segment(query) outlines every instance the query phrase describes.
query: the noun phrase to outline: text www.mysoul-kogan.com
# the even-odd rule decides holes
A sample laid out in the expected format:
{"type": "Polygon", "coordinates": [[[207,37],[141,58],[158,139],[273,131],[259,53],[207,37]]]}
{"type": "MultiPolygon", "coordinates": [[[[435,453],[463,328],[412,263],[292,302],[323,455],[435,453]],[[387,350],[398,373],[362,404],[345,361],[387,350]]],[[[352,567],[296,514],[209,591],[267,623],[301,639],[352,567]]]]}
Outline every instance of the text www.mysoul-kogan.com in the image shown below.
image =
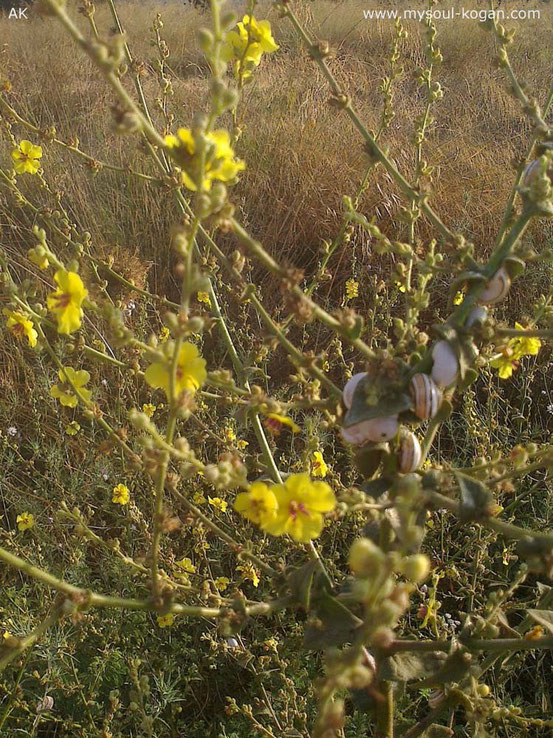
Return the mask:
{"type": "Polygon", "coordinates": [[[541,19],[541,10],[534,8],[515,8],[507,10],[501,8],[495,9],[481,9],[458,7],[452,6],[448,8],[416,9],[364,9],[363,14],[365,20],[417,20],[421,22],[427,19],[438,20],[473,20],[484,21],[492,18],[497,21],[508,20],[525,20],[530,19],[537,20],[541,19]]]}

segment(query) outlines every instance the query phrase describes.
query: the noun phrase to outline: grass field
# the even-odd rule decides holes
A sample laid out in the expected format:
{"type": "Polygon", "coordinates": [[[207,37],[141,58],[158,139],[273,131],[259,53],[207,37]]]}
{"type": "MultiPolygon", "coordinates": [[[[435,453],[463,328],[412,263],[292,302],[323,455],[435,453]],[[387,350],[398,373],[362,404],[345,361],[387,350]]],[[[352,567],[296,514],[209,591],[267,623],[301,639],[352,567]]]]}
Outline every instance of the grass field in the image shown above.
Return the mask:
{"type": "MultiPolygon", "coordinates": [[[[553,734],[551,626],[533,634],[529,609],[551,610],[549,570],[520,574],[523,555],[504,529],[476,518],[459,520],[444,503],[411,510],[395,486],[382,505],[362,484],[389,472],[373,470],[365,479],[358,457],[339,435],[345,408],[308,374],[316,359],[328,381],[341,389],[351,375],[367,367],[367,352],[327,320],[304,321],[290,282],[266,268],[272,259],[298,274],[297,281],[322,307],[345,325],[355,309],[366,321],[360,336],[379,361],[418,362],[452,309],[449,287],[456,272],[473,268],[459,244],[444,238],[424,214],[409,228],[406,195],[385,165],[368,169],[367,148],[350,118],[330,102],[329,84],[287,19],[262,2],[254,16],[270,20],[278,51],[264,55],[233,116],[226,111],[215,126],[233,131],[233,151],[247,166],[229,192],[237,220],[266,250],[259,261],[241,244],[246,263],[236,284],[229,279],[217,250],[237,264],[237,229],[203,222],[217,249],[198,238],[203,281],[180,305],[183,268],[170,240],[176,224],[189,225],[179,192],[197,209],[196,197],[161,174],[144,135],[115,131],[124,111],[112,88],[57,20],[33,5],[29,22],[0,17],[0,252],[2,307],[13,309],[13,294],[20,295],[47,321],[34,351],[3,330],[0,360],[0,546],[70,586],[147,603],[137,607],[60,608],[59,586],[1,561],[0,594],[0,735],[180,738],[314,738],[486,736],[545,738],[553,734]],[[397,638],[458,642],[470,617],[472,639],[545,638],[543,650],[466,650],[470,665],[436,682],[418,667],[416,678],[384,674],[385,649],[365,622],[379,666],[372,686],[347,678],[332,690],[332,704],[344,703],[344,715],[334,718],[322,695],[351,639],[336,611],[309,610],[289,573],[308,562],[314,548],[260,531],[232,510],[236,491],[172,456],[162,502],[154,489],[165,446],[149,447],[127,411],[152,404],[153,422],[186,438],[203,464],[242,463],[249,481],[314,470],[314,452],[322,453],[328,467],[325,479],[339,499],[316,546],[335,589],[347,604],[351,542],[380,523],[380,545],[402,556],[415,554],[403,531],[420,530],[433,572],[413,588],[394,630],[397,638]],[[178,416],[176,401],[144,382],[147,349],[181,335],[165,314],[168,308],[202,318],[205,330],[192,335],[211,371],[201,394],[178,416]],[[49,246],[67,264],[77,256],[95,308],[87,309],[80,334],[57,335],[44,316],[52,275],[31,265],[26,252],[37,244],[36,226],[45,229],[49,246]],[[100,415],[58,404],[49,393],[58,371],[53,355],[64,365],[87,367],[100,415]],[[41,175],[11,178],[13,141],[41,143],[41,175]],[[290,588],[302,606],[272,610],[237,627],[239,609],[285,598],[290,588]],[[172,624],[158,620],[174,605],[225,609],[224,617],[188,617],[179,609],[172,624]],[[412,263],[396,248],[382,254],[362,215],[392,242],[411,244],[412,263]],[[430,282],[418,281],[434,238],[443,257],[430,282]],[[300,431],[272,434],[267,411],[292,416],[300,431]],[[395,729],[382,723],[390,683],[395,685],[395,729]],[[346,228],[343,197],[356,195],[357,222],[346,228]],[[130,504],[114,505],[111,490],[121,482],[131,490],[130,504]],[[342,236],[321,278],[321,259],[342,228],[342,236]],[[34,514],[34,527],[23,531],[16,518],[25,511],[34,514]],[[252,284],[267,316],[243,293],[252,284]],[[402,528],[388,521],[389,507],[400,512],[402,528]],[[244,546],[273,572],[240,555],[244,546]],[[121,337],[123,324],[137,338],[134,344],[121,337]],[[163,608],[155,577],[165,581],[163,608]],[[347,280],[357,282],[357,295],[348,296],[347,280]],[[201,299],[208,275],[214,290],[201,299]],[[423,300],[412,311],[417,284],[423,300]]],[[[396,62],[390,59],[397,32],[391,20],[363,20],[364,1],[294,3],[296,16],[314,38],[329,42],[328,68],[372,134],[381,127],[386,80],[395,73],[390,93],[394,114],[377,138],[395,168],[430,192],[430,203],[450,231],[474,243],[473,258],[482,265],[492,255],[510,193],[535,129],[498,58],[498,39],[474,21],[438,22],[436,42],[444,59],[431,70],[442,91],[427,111],[426,91],[417,79],[428,64],[426,27],[406,20],[396,62]],[[413,141],[417,118],[426,112],[426,137],[419,151],[413,141]],[[420,156],[435,168],[431,177],[416,176],[420,156]]],[[[529,264],[495,312],[475,363],[479,379],[451,397],[453,410],[440,426],[420,475],[461,469],[490,488],[504,524],[547,533],[551,528],[553,499],[547,451],[553,428],[551,333],[551,219],[535,217],[514,252],[529,264]],[[542,338],[540,349],[517,361],[512,377],[501,380],[491,363],[517,321],[542,338]]],[[[164,136],[209,108],[210,65],[198,41],[198,30],[211,24],[210,12],[183,4],[130,1],[116,7],[133,59],[119,66],[120,80],[135,101],[145,97],[153,126],[164,136]]],[[[553,9],[538,2],[542,18],[505,24],[518,31],[507,51],[522,91],[544,107],[551,88],[553,9]]],[[[115,21],[111,4],[99,3],[89,24],[90,4],[68,3],[68,13],[88,40],[113,38],[115,21]]],[[[457,499],[452,483],[443,484],[442,494],[457,499]]]]}

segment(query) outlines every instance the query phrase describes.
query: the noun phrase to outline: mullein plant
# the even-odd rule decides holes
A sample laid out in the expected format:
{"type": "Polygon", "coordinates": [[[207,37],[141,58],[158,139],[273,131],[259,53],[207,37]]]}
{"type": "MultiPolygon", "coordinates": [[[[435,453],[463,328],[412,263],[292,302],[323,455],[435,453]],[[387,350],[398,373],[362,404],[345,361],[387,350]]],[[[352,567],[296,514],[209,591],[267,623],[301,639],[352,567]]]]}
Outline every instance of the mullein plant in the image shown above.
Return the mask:
{"type": "MultiPolygon", "coordinates": [[[[51,129],[37,129],[9,104],[5,90],[0,99],[3,133],[13,150],[0,167],[2,190],[35,218],[26,265],[50,284],[45,293],[36,279],[19,279],[17,265],[6,252],[1,257],[7,340],[19,341],[32,363],[39,352],[52,373],[50,396],[117,446],[151,491],[150,552],[142,564],[115,547],[110,549],[149,584],[148,597],[126,598],[77,586],[0,547],[0,560],[59,593],[51,612],[36,630],[21,638],[8,637],[0,647],[0,665],[9,664],[59,620],[96,607],[152,611],[160,628],[172,628],[180,617],[213,619],[232,643],[250,619],[285,610],[306,611],[305,646],[325,653],[325,671],[317,687],[318,711],[311,735],[324,738],[343,735],[346,694],[373,716],[376,736],[415,738],[456,707],[463,708],[475,735],[486,735],[484,725],[522,718],[514,709],[500,707],[482,678],[496,659],[516,651],[553,647],[551,596],[547,591],[523,621],[541,626],[537,637],[525,638],[522,628],[500,635],[503,608],[531,571],[548,576],[553,572],[553,535],[520,527],[503,518],[494,493],[499,484],[553,466],[553,445],[520,444],[510,456],[459,469],[429,461],[433,441],[456,401],[487,363],[507,382],[525,356],[534,356],[553,335],[551,296],[544,296],[531,317],[510,329],[493,316],[527,263],[551,254],[534,252],[520,241],[531,220],[553,216],[553,132],[546,122],[553,90],[543,111],[517,81],[507,51],[513,34],[491,20],[485,25],[497,40],[499,62],[534,128],[488,261],[477,261],[473,244],[446,224],[431,205],[432,168],[425,159],[425,143],[432,127],[432,110],[443,94],[434,74],[441,60],[433,21],[426,21],[425,65],[417,74],[427,100],[414,129],[415,172],[400,172],[381,140],[393,117],[393,82],[403,74],[398,55],[405,30],[397,23],[388,77],[381,84],[385,105],[379,130],[371,133],[331,71],[329,44],[312,37],[288,1],[274,7],[293,27],[328,84],[330,105],[358,130],[368,164],[355,196],[344,198],[344,221],[310,282],[299,270],[280,264],[240,223],[230,193],[247,166],[247,155],[238,150],[237,109],[243,84],[252,83],[265,55],[278,52],[269,20],[257,18],[255,1],[239,23],[220,0],[211,0],[211,28],[201,30],[199,40],[210,68],[208,107],[186,124],[174,123],[161,18],[154,25],[164,130],[155,128],[130,48],[121,32],[103,41],[94,22],[94,6],[88,1],[83,14],[94,30],[90,41],[61,1],[41,0],[44,13],[61,23],[117,97],[113,128],[122,135],[140,137],[159,175],[119,168],[122,172],[171,191],[182,216],[168,237],[176,256],[181,298],[176,303],[136,286],[95,254],[91,236],[72,221],[60,195],[47,182],[49,149],[60,146],[96,169],[119,167],[98,161],[51,129]],[[399,637],[413,595],[432,572],[424,549],[427,513],[445,508],[463,524],[476,524],[517,545],[521,563],[512,586],[491,594],[484,614],[467,614],[455,638],[399,637]],[[331,254],[354,238],[355,228],[369,235],[374,253],[393,256],[396,267],[390,278],[401,285],[406,316],[393,318],[391,334],[376,346],[369,327],[353,307],[364,282],[360,273],[348,282],[342,306],[332,313],[311,296],[324,281],[331,254]],[[274,598],[251,602],[239,591],[224,597],[229,582],[219,578],[220,595],[207,597],[189,584],[197,568],[186,558],[172,575],[167,572],[165,540],[172,527],[174,506],[204,526],[237,556],[243,576],[257,586],[260,574],[273,586],[274,598]],[[206,267],[208,252],[270,336],[270,347],[281,346],[295,367],[297,392],[285,403],[255,384],[233,339],[233,326],[222,310],[218,285],[206,267]],[[255,475],[239,447],[207,462],[192,444],[189,429],[200,402],[235,402],[255,435],[263,472],[255,475]],[[326,426],[350,451],[358,470],[358,484],[345,490],[330,471],[334,464],[315,440],[302,470],[281,468],[275,453],[275,434],[301,435],[300,414],[323,413],[326,426]],[[370,175],[378,167],[384,168],[405,197],[400,238],[392,240],[358,207],[370,175]],[[127,412],[134,434],[123,433],[97,395],[92,376],[99,376],[103,363],[142,382],[149,401],[127,412]],[[165,335],[142,340],[114,305],[103,273],[162,309],[165,335]],[[339,380],[330,376],[323,358],[300,349],[291,338],[291,321],[322,325],[341,356],[346,347],[356,359],[339,380]],[[364,527],[348,549],[346,577],[336,582],[324,562],[324,529],[342,526],[361,513],[364,527]],[[420,723],[395,729],[397,685],[408,682],[435,688],[428,715],[420,723]],[[276,277],[291,315],[278,324],[265,307],[257,286],[247,280],[250,260],[276,277]],[[451,274],[451,314],[428,335],[420,327],[420,313],[428,307],[430,281],[451,274]],[[246,535],[282,538],[304,563],[286,568],[268,545],[260,556],[246,535]],[[202,351],[202,333],[218,329],[232,363],[232,371],[217,368],[202,351]],[[102,324],[120,358],[91,345],[87,326],[102,324]],[[36,207],[23,183],[30,176],[52,200],[52,208],[36,207]],[[423,218],[435,228],[435,240],[421,249],[416,232],[423,218]],[[198,474],[213,489],[208,501],[188,492],[198,474]],[[237,244],[230,256],[220,245],[220,233],[237,244]],[[236,526],[221,526],[222,515],[235,516],[236,526]],[[126,86],[132,71],[137,102],[126,86]],[[156,417],[159,404],[165,405],[164,424],[156,417]],[[195,300],[212,313],[196,310],[195,300]],[[247,537],[230,535],[234,527],[247,537]]],[[[96,545],[106,545],[79,511],[62,506],[60,514],[96,545]]],[[[111,505],[133,506],[133,491],[122,481],[113,488],[111,505]]],[[[23,510],[16,520],[21,533],[38,525],[32,513],[23,510]]],[[[122,32],[114,4],[110,3],[116,26],[122,32]]],[[[533,722],[552,727],[551,719],[533,722]]]]}

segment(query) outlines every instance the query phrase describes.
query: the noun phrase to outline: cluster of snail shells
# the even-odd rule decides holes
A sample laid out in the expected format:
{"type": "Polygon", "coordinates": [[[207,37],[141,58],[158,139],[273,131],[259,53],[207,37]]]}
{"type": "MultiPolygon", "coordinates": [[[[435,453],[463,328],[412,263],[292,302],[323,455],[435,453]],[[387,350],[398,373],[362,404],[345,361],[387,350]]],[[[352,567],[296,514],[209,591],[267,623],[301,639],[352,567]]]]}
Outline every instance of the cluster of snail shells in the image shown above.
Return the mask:
{"type": "MultiPolygon", "coordinates": [[[[361,445],[367,442],[378,443],[388,441],[397,435],[399,428],[399,424],[398,415],[393,416],[383,417],[362,421],[354,425],[341,428],[341,435],[346,442],[355,445],[361,445]]],[[[343,391],[343,399],[344,403],[349,410],[352,406],[354,393],[357,386],[362,379],[368,375],[365,371],[354,375],[346,384],[343,391]]]]}

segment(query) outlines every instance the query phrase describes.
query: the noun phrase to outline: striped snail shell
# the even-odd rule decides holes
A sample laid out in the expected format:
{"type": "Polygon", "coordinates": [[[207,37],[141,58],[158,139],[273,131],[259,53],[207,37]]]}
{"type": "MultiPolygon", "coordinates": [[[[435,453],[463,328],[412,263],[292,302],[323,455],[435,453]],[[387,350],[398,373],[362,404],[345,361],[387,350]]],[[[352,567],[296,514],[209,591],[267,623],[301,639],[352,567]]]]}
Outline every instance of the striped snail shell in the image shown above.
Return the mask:
{"type": "Polygon", "coordinates": [[[420,465],[422,457],[422,452],[420,444],[416,436],[410,431],[405,431],[401,434],[399,450],[399,471],[404,474],[408,474],[416,470],[420,465]]]}
{"type": "Polygon", "coordinates": [[[441,340],[436,343],[432,350],[433,364],[431,375],[435,383],[439,387],[446,387],[452,384],[456,379],[459,367],[457,358],[453,350],[447,341],[441,340]]]}
{"type": "Polygon", "coordinates": [[[341,434],[343,439],[348,443],[355,445],[360,445],[366,442],[378,443],[389,440],[395,436],[398,432],[399,424],[397,416],[391,416],[389,417],[377,418],[366,420],[351,426],[341,428],[341,434]]]}
{"type": "Polygon", "coordinates": [[[420,420],[427,420],[435,416],[442,402],[442,393],[430,376],[426,374],[421,373],[413,376],[410,385],[410,390],[414,400],[415,409],[415,413],[420,420]]]}
{"type": "Polygon", "coordinates": [[[511,284],[511,279],[505,267],[503,265],[493,276],[485,286],[478,299],[479,303],[484,304],[493,305],[501,301],[508,294],[511,284]]]}
{"type": "Polygon", "coordinates": [[[349,409],[351,408],[353,401],[353,396],[356,388],[359,383],[363,378],[367,376],[367,372],[361,372],[357,373],[350,378],[346,384],[343,390],[343,399],[345,406],[349,409]]]}
{"type": "Polygon", "coordinates": [[[485,322],[488,316],[488,312],[484,306],[478,306],[480,307],[473,308],[468,315],[465,321],[465,327],[470,328],[479,322],[481,324],[485,322]]]}

